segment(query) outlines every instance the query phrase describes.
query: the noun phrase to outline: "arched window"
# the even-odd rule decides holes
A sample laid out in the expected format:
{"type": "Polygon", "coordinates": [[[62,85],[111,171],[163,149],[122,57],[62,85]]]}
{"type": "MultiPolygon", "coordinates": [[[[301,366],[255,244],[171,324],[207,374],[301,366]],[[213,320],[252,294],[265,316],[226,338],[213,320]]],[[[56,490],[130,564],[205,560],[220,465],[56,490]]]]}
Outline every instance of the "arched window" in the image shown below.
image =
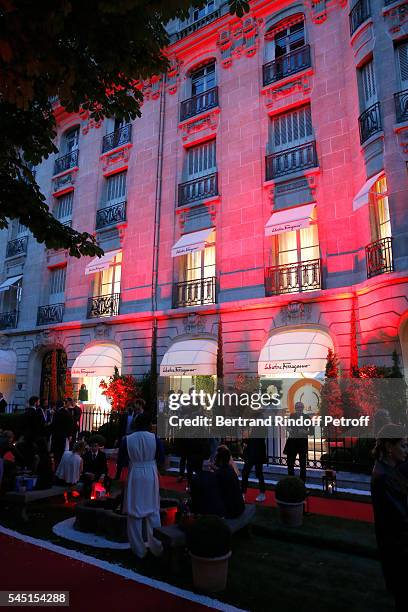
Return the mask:
{"type": "Polygon", "coordinates": [[[278,24],[271,27],[267,32],[265,36],[264,59],[264,86],[311,66],[310,49],[306,42],[306,37],[304,17],[302,14],[298,14],[282,21],[278,24]]]}
{"type": "Polygon", "coordinates": [[[214,60],[205,63],[190,71],[189,78],[187,82],[187,86],[185,91],[186,95],[186,99],[181,103],[180,116],[181,121],[218,106],[218,92],[216,84],[216,65],[214,60]]]}

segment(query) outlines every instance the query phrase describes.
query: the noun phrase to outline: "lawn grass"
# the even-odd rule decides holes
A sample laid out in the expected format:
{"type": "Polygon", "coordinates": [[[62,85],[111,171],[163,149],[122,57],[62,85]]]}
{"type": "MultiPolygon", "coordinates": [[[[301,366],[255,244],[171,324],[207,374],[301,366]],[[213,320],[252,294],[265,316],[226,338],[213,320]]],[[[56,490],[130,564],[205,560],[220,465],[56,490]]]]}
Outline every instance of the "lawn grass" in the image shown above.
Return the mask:
{"type": "MultiPolygon", "coordinates": [[[[393,608],[391,600],[385,591],[380,566],[377,560],[370,557],[373,542],[372,526],[364,523],[314,515],[306,516],[304,527],[294,530],[282,529],[278,523],[276,510],[262,507],[257,510],[256,526],[251,536],[241,533],[234,535],[227,590],[217,596],[219,600],[256,612],[391,612],[393,608]],[[334,542],[346,541],[345,551],[333,550],[334,542]],[[351,554],[353,542],[368,549],[365,554],[364,548],[357,554],[351,554]],[[319,545],[319,538],[326,541],[325,545],[319,545]]],[[[179,575],[170,575],[167,568],[161,562],[147,563],[139,560],[129,551],[117,551],[93,548],[64,540],[52,534],[52,525],[73,515],[73,508],[64,505],[62,500],[44,501],[29,505],[30,523],[22,523],[12,509],[0,508],[0,522],[11,529],[114,563],[180,587],[192,590],[191,569],[187,556],[179,575]]],[[[183,496],[167,491],[161,491],[162,496],[183,496]]]]}

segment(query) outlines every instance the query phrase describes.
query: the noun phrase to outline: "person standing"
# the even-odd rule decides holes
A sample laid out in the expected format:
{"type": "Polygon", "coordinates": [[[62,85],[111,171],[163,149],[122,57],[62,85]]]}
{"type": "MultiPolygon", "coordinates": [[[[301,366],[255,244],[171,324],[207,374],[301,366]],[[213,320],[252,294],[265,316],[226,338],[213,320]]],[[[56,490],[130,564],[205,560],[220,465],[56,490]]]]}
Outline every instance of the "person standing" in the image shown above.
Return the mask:
{"type": "Polygon", "coordinates": [[[374,513],[375,530],[380,559],[387,589],[393,594],[397,612],[405,612],[407,608],[406,593],[406,569],[408,562],[408,480],[398,468],[403,465],[407,458],[408,451],[407,440],[404,436],[401,427],[393,424],[388,424],[383,427],[378,434],[375,448],[373,452],[375,460],[371,481],[371,494],[374,513]]]}
{"type": "Polygon", "coordinates": [[[0,392],[0,414],[2,414],[6,413],[7,407],[7,402],[4,397],[3,395],[4,394],[0,392]]]}
{"type": "Polygon", "coordinates": [[[35,440],[38,434],[40,427],[40,422],[37,411],[40,405],[40,401],[38,396],[31,396],[29,399],[28,405],[25,411],[23,419],[23,430],[24,436],[27,440],[30,439],[35,440]]]}
{"type": "Polygon", "coordinates": [[[250,436],[247,440],[244,452],[244,466],[242,472],[242,492],[244,499],[247,491],[249,475],[251,471],[255,466],[255,474],[259,482],[259,493],[255,500],[258,502],[264,502],[266,499],[266,489],[263,472],[263,464],[267,462],[266,444],[264,438],[258,438],[250,436]]]}
{"type": "Polygon", "coordinates": [[[124,502],[124,509],[128,516],[127,523],[129,540],[132,551],[140,558],[145,558],[148,548],[154,556],[159,556],[162,551],[162,544],[153,535],[153,528],[161,526],[160,515],[160,503],[158,473],[156,459],[160,462],[164,459],[160,443],[154,434],[150,432],[151,422],[147,414],[140,414],[134,420],[133,426],[134,432],[124,438],[123,442],[129,458],[129,470],[124,502]],[[143,533],[147,536],[147,544],[144,540],[143,533]]]}
{"type": "MultiPolygon", "coordinates": [[[[296,457],[299,456],[300,476],[304,483],[306,482],[306,474],[308,450],[308,437],[309,429],[301,425],[299,426],[291,427],[289,430],[289,436],[286,442],[283,452],[287,457],[288,475],[295,475],[295,467],[296,457]]],[[[304,414],[304,404],[301,402],[296,402],[295,407],[295,419],[306,418],[304,414]]]]}
{"type": "Polygon", "coordinates": [[[67,442],[73,434],[74,428],[74,424],[66,402],[59,401],[55,404],[57,409],[52,422],[51,427],[52,438],[51,443],[51,450],[54,456],[55,466],[60,463],[62,456],[66,449],[67,442]]]}

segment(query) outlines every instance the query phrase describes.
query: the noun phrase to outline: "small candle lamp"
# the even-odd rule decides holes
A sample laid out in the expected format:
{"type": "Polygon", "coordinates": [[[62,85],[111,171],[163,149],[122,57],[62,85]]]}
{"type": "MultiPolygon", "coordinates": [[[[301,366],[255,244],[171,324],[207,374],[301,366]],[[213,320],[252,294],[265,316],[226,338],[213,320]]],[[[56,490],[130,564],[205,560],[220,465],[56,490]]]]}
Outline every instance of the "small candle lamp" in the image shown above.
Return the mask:
{"type": "Polygon", "coordinates": [[[336,472],[331,469],[326,469],[324,474],[322,478],[322,487],[324,492],[329,495],[333,495],[336,491],[337,486],[336,479],[336,472]]]}

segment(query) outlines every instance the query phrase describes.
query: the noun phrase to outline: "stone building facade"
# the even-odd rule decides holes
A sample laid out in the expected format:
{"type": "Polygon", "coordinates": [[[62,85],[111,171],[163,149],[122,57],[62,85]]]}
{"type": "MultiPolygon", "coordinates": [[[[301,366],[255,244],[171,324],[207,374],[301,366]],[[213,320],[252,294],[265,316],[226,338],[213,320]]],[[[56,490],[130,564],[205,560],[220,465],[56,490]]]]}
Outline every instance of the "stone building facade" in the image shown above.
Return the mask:
{"type": "Polygon", "coordinates": [[[344,372],[349,369],[353,343],[357,342],[360,363],[388,364],[395,349],[408,375],[408,7],[406,0],[360,0],[349,4],[343,0],[311,2],[252,0],[250,13],[241,19],[230,15],[223,2],[209,2],[207,8],[192,13],[187,23],[170,22],[169,71],[140,84],[144,94],[141,118],[126,126],[111,118],[96,124],[86,113],[71,116],[55,101],[58,152],[36,168],[36,178],[54,214],[77,229],[94,233],[106,254],[102,261],[69,258],[64,251],[48,251],[16,223],[0,234],[1,346],[4,393],[21,405],[32,393],[47,392],[44,357],[57,348],[65,357],[76,389],[86,383],[93,404],[102,401],[97,384],[118,364],[122,372],[141,376],[151,368],[153,334],[157,334],[157,364],[162,389],[189,387],[195,376],[214,376],[219,321],[222,325],[224,376],[232,382],[239,374],[275,379],[280,371],[296,377],[300,362],[304,367],[289,402],[301,398],[309,379],[321,378],[328,347],[335,349],[344,372]]]}

